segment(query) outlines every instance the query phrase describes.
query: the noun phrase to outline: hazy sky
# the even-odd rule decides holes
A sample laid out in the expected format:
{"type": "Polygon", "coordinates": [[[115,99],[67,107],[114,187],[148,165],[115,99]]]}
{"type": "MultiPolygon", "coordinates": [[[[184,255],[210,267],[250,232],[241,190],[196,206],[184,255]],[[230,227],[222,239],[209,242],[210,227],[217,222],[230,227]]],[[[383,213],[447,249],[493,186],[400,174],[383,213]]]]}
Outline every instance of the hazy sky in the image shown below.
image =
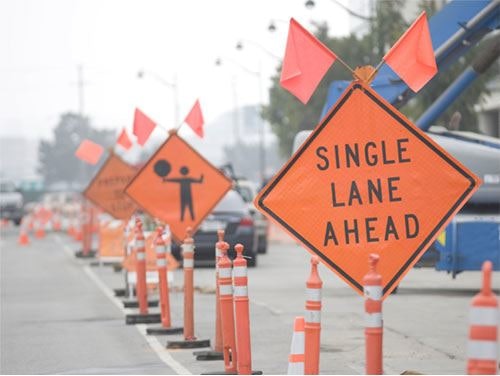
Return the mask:
{"type": "Polygon", "coordinates": [[[124,126],[131,127],[133,112],[136,105],[167,129],[174,126],[174,90],[162,85],[149,71],[171,82],[177,79],[178,86],[179,118],[183,119],[198,97],[207,123],[234,106],[260,102],[258,67],[262,73],[262,100],[266,103],[270,77],[279,61],[266,53],[264,48],[280,58],[284,55],[289,18],[294,17],[309,30],[313,30],[310,20],[328,20],[334,35],[346,35],[349,31],[349,18],[346,12],[329,0],[317,0],[314,9],[305,9],[304,0],[176,0],[144,1],[121,0],[0,0],[0,43],[2,54],[0,62],[0,135],[19,135],[36,138],[49,136],[61,113],[67,111],[79,111],[78,66],[83,66],[83,114],[90,116],[95,126],[118,129],[124,126]],[[272,34],[267,28],[272,19],[276,20],[277,30],[272,34]],[[235,48],[238,39],[244,42],[244,49],[239,51],[235,48]],[[137,72],[143,68],[146,72],[142,80],[137,78],[137,72]],[[215,60],[221,57],[222,65],[216,67],[215,60]],[[243,70],[240,65],[255,73],[243,70]]]}

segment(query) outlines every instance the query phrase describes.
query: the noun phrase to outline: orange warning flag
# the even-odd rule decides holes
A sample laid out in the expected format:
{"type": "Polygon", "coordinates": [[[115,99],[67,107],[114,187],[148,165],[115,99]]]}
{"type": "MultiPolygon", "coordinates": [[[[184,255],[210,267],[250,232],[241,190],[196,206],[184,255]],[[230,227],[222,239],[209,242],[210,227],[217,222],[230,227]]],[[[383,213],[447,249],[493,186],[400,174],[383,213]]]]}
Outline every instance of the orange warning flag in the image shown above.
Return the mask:
{"type": "Polygon", "coordinates": [[[180,241],[185,237],[187,226],[196,229],[204,219],[232,186],[232,181],[205,159],[174,132],[146,163],[125,189],[126,194],[152,216],[168,224],[175,240],[180,241]]]}
{"type": "Polygon", "coordinates": [[[88,139],[84,139],[79,146],[74,155],[81,160],[90,164],[94,165],[98,162],[104,151],[102,146],[88,139]]]}
{"type": "Polygon", "coordinates": [[[125,162],[114,153],[111,153],[107,160],[85,190],[83,194],[88,199],[100,207],[115,218],[126,220],[133,214],[137,207],[129,197],[124,194],[124,189],[136,173],[136,169],[125,162]]]}
{"type": "Polygon", "coordinates": [[[418,92],[438,71],[436,63],[429,29],[425,11],[424,11],[386,54],[383,59],[414,92],[418,92]]]}
{"type": "Polygon", "coordinates": [[[132,146],[132,142],[129,137],[127,133],[125,128],[123,128],[121,133],[117,140],[117,144],[123,147],[124,149],[129,150],[132,146]]]}
{"type": "Polygon", "coordinates": [[[137,143],[142,146],[146,143],[152,132],[156,126],[156,123],[145,114],[137,108],[136,108],[134,116],[133,130],[133,134],[137,137],[137,143]]]}
{"type": "Polygon", "coordinates": [[[337,56],[313,35],[300,25],[295,19],[291,18],[290,23],[286,48],[282,71],[280,81],[281,86],[298,98],[302,103],[306,104],[309,100],[319,83],[327,71],[337,58],[337,56]]]}
{"type": "Polygon", "coordinates": [[[201,111],[201,107],[198,99],[196,101],[189,113],[185,119],[185,121],[200,138],[203,138],[204,134],[203,126],[204,122],[203,116],[201,111]]]}

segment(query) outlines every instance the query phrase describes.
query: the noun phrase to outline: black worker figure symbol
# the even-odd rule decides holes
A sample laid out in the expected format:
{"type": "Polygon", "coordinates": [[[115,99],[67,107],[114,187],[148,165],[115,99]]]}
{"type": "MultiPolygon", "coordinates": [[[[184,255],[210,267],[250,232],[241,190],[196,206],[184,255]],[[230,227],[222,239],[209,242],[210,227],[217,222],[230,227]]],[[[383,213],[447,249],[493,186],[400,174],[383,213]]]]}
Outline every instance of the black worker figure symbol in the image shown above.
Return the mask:
{"type": "Polygon", "coordinates": [[[194,184],[199,184],[203,183],[204,178],[203,174],[197,179],[188,176],[190,172],[188,166],[183,166],[178,170],[182,177],[175,178],[167,178],[172,169],[171,164],[167,161],[162,159],[157,161],[154,165],[154,171],[158,176],[162,178],[163,182],[169,182],[178,183],[180,186],[180,220],[184,222],[184,215],[186,208],[189,209],[191,220],[194,221],[195,217],[193,207],[193,201],[191,185],[194,184]]]}

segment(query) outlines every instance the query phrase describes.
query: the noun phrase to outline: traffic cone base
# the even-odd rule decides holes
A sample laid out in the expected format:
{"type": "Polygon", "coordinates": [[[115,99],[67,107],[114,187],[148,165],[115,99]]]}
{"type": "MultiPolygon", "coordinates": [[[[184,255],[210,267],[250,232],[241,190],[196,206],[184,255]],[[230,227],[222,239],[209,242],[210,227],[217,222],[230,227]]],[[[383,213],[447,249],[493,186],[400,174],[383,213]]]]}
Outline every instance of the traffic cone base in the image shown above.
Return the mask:
{"type": "Polygon", "coordinates": [[[160,323],[161,321],[161,315],[159,314],[142,314],[138,313],[140,314],[130,314],[126,315],[126,323],[127,325],[136,324],[145,324],[160,323]]]}
{"type": "Polygon", "coordinates": [[[166,345],[167,350],[168,349],[182,349],[197,348],[210,347],[210,340],[208,339],[201,340],[195,339],[189,339],[191,340],[185,339],[187,340],[173,341],[168,341],[166,345]]]}
{"type": "Polygon", "coordinates": [[[95,250],[91,250],[89,251],[85,254],[82,250],[75,252],[75,257],[78,258],[93,258],[96,256],[96,252],[95,250]]]}
{"type": "Polygon", "coordinates": [[[183,332],[183,327],[169,327],[167,328],[159,326],[161,327],[149,328],[146,329],[146,333],[149,335],[171,335],[182,334],[183,332]]]}
{"type": "MultiPolygon", "coordinates": [[[[124,300],[123,303],[124,308],[139,308],[139,304],[137,300],[124,300]]],[[[159,301],[157,300],[148,300],[148,307],[158,307],[159,301]]]]}
{"type": "Polygon", "coordinates": [[[224,360],[224,357],[222,352],[215,351],[211,350],[207,351],[197,351],[193,352],[193,354],[196,358],[196,360],[202,361],[223,360],[224,360]]]}

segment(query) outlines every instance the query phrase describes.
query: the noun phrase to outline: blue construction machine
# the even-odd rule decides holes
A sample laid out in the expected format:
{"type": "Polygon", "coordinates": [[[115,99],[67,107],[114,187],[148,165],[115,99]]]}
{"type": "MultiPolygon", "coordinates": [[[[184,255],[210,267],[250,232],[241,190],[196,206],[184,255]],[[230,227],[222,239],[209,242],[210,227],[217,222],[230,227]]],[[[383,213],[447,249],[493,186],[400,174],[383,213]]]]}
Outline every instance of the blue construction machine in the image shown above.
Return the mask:
{"type": "MultiPolygon", "coordinates": [[[[428,21],[439,73],[443,74],[457,59],[489,33],[493,36],[489,49],[484,53],[454,81],[432,106],[416,121],[417,125],[446,150],[482,179],[483,184],[423,256],[417,266],[433,266],[438,270],[450,272],[454,278],[460,272],[470,270],[481,270],[482,263],[486,260],[492,261],[494,270],[500,271],[500,139],[468,132],[452,131],[433,123],[466,88],[500,56],[500,0],[454,0],[447,4],[428,21]]],[[[415,94],[387,65],[383,65],[371,86],[382,96],[397,108],[402,106],[415,94]]],[[[334,81],[330,85],[321,117],[325,116],[348,85],[349,81],[334,81]]],[[[301,131],[295,138],[294,151],[306,139],[311,131],[301,131]]]]}

